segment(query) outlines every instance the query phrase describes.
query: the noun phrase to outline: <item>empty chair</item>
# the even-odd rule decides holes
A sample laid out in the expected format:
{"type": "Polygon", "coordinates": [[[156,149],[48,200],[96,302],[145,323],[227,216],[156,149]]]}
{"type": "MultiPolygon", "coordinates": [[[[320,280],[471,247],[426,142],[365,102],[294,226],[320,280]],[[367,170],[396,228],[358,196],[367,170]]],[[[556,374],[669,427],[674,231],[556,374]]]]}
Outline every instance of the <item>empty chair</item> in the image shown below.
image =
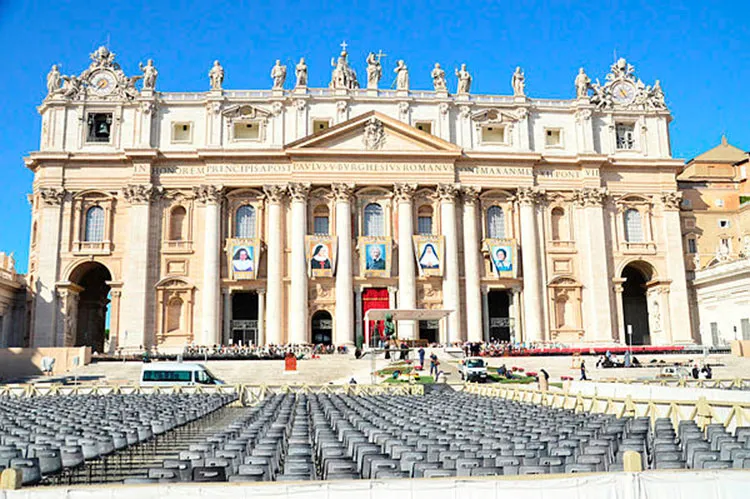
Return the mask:
{"type": "Polygon", "coordinates": [[[548,468],[544,466],[520,466],[518,470],[518,475],[527,475],[546,474],[549,472],[548,468]]]}
{"type": "Polygon", "coordinates": [[[155,479],[160,483],[173,483],[180,482],[181,478],[178,473],[178,471],[174,469],[154,468],[150,468],[148,471],[148,478],[155,479]]]}
{"type": "Polygon", "coordinates": [[[425,469],[424,472],[424,478],[450,477],[456,477],[456,470],[436,469],[425,469]]]}
{"type": "Polygon", "coordinates": [[[39,459],[35,457],[33,458],[17,458],[11,459],[9,468],[19,469],[22,473],[22,485],[28,485],[36,484],[41,481],[42,477],[39,464],[39,459]]]}
{"type": "Polygon", "coordinates": [[[227,482],[226,468],[222,467],[194,467],[192,471],[193,472],[192,479],[193,482],[227,482]]]}

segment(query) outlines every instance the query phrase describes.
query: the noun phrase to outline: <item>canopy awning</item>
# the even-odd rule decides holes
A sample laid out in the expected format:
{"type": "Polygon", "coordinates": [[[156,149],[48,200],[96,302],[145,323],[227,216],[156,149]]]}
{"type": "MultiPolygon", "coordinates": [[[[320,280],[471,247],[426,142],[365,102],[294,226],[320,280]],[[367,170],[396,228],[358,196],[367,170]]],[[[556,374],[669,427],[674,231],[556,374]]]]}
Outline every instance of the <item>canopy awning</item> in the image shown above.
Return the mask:
{"type": "Polygon", "coordinates": [[[389,313],[394,321],[405,320],[439,320],[449,315],[454,310],[430,309],[369,309],[365,315],[365,320],[384,320],[389,313]]]}

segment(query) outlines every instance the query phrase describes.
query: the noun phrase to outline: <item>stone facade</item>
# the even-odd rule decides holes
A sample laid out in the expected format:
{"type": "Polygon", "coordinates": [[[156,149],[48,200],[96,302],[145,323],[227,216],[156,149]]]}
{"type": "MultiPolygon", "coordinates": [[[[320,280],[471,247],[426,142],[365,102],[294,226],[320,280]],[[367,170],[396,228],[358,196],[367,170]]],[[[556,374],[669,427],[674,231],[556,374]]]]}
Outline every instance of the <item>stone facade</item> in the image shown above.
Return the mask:
{"type": "Polygon", "coordinates": [[[14,256],[0,251],[0,348],[24,346],[27,342],[27,322],[26,304],[27,298],[25,276],[16,273],[14,256]]]}
{"type": "Polygon", "coordinates": [[[40,150],[26,157],[26,166],[34,172],[33,225],[29,269],[34,298],[32,344],[49,346],[88,343],[103,349],[103,316],[110,313],[109,348],[148,345],[179,348],[184,344],[308,342],[352,343],[363,333],[363,312],[370,307],[447,309],[453,312],[438,324],[402,324],[399,336],[445,342],[486,339],[602,343],[626,342],[632,325],[634,343],[690,343],[688,304],[676,177],[682,162],[671,157],[668,128],[671,118],[658,85],[646,86],[623,59],[613,64],[603,85],[571,80],[571,100],[528,98],[525,87],[532,77],[514,75],[514,96],[470,94],[463,67],[461,93],[449,94],[441,74],[435,91],[409,90],[407,67],[400,60],[398,90],[377,89],[376,57],[367,58],[373,70],[366,89],[360,89],[346,52],[341,53],[329,88],[307,88],[307,66],[297,68],[295,89],[283,89],[286,72],[275,68],[272,90],[241,91],[222,89],[224,70],[217,61],[210,73],[210,91],[190,93],[158,92],[153,62],[142,68],[150,83],[138,90],[104,47],[91,55],[91,66],[77,77],[60,77],[39,109],[42,119],[40,150]]]}

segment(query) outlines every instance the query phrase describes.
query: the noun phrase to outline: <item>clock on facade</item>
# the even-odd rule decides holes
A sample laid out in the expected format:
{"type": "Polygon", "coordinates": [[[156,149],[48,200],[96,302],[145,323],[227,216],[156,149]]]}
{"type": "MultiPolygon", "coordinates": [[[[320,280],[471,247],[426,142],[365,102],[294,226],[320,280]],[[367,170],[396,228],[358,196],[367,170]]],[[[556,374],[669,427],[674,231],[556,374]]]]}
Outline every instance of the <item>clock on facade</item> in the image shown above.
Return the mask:
{"type": "Polygon", "coordinates": [[[89,86],[93,93],[100,96],[108,95],[114,91],[117,83],[115,76],[110,71],[98,71],[89,79],[89,86]]]}
{"type": "Polygon", "coordinates": [[[629,105],[634,101],[636,92],[635,85],[627,81],[620,81],[613,84],[611,88],[613,102],[620,105],[629,105]]]}

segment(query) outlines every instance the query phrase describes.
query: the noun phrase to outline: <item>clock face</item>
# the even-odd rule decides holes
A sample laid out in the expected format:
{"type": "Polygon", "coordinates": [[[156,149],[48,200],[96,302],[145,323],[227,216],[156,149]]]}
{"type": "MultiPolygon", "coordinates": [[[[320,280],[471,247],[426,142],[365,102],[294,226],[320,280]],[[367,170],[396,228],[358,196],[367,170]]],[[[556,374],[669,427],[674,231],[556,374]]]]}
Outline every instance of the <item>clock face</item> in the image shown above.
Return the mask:
{"type": "Polygon", "coordinates": [[[91,77],[89,86],[93,93],[100,96],[108,95],[114,91],[117,82],[113,74],[107,71],[101,71],[96,73],[91,77]]]}
{"type": "Polygon", "coordinates": [[[632,103],[635,98],[635,87],[632,83],[625,81],[621,81],[615,83],[612,87],[612,97],[614,102],[618,104],[625,105],[632,103]]]}

